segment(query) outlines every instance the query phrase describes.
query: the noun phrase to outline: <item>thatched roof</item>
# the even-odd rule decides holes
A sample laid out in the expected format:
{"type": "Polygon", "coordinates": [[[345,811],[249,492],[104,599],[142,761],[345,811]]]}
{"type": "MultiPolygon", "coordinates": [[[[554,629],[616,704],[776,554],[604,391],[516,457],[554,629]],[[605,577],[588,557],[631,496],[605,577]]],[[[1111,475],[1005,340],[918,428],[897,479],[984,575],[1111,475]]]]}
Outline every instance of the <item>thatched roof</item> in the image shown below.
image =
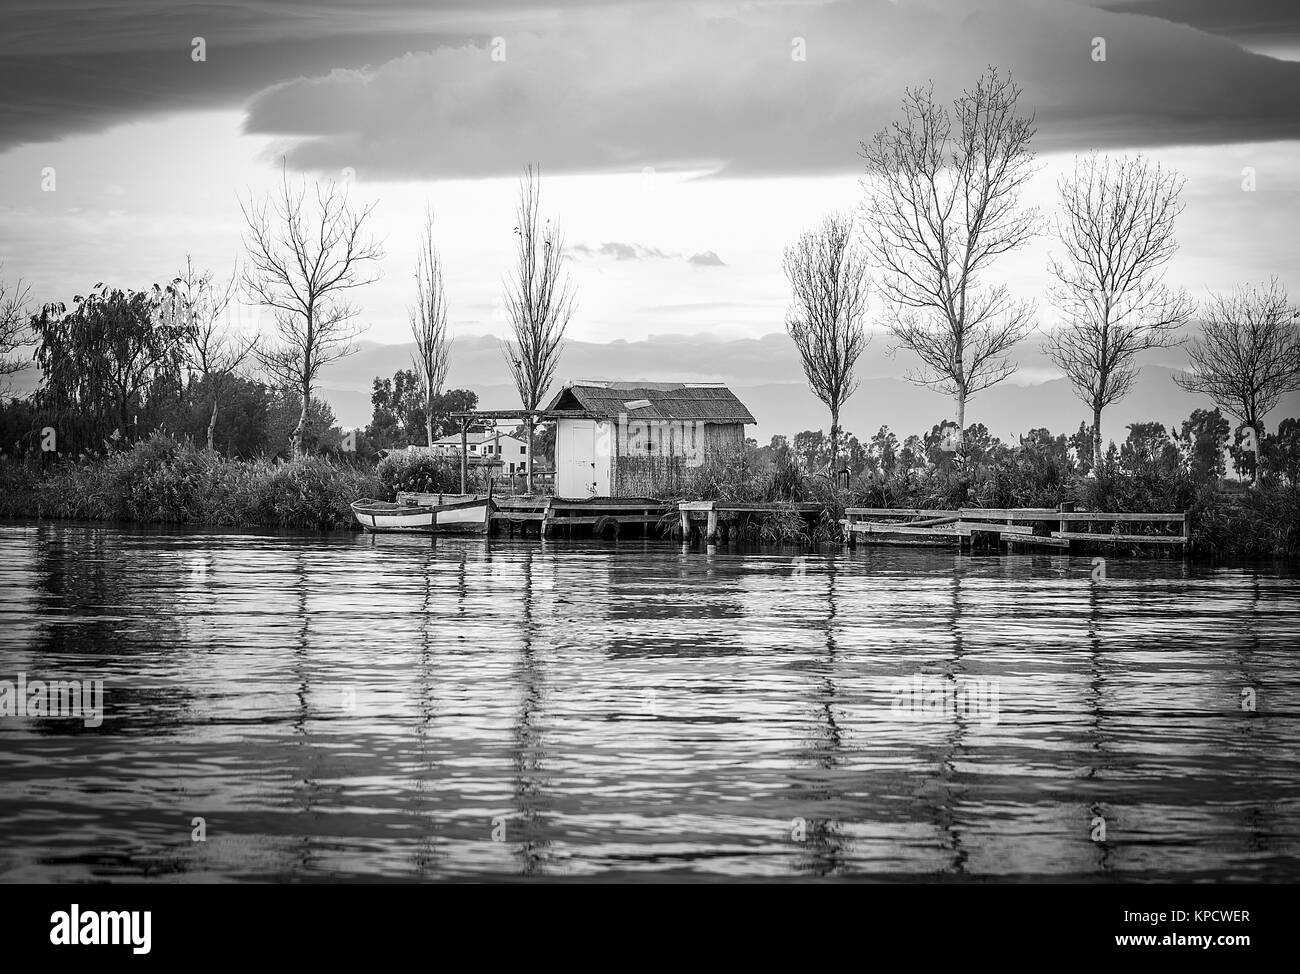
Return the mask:
{"type": "Polygon", "coordinates": [[[557,394],[546,411],[558,415],[585,414],[602,419],[617,420],[620,414],[626,414],[629,419],[645,420],[649,419],[711,422],[716,423],[756,423],[754,417],[730,390],[720,384],[631,381],[577,381],[569,384],[557,394]]]}

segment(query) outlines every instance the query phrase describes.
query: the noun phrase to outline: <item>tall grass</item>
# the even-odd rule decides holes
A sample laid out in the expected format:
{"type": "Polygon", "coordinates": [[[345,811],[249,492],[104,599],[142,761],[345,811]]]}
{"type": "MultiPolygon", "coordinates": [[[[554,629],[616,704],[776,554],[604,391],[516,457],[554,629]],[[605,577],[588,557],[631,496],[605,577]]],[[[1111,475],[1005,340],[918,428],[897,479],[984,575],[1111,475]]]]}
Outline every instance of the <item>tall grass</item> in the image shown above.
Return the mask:
{"type": "Polygon", "coordinates": [[[374,470],[318,456],[292,462],[263,459],[248,461],[229,460],[159,434],[128,449],[105,457],[47,465],[10,460],[0,463],[0,516],[118,521],[332,529],[353,526],[350,502],[362,496],[385,498],[391,492],[374,470]]]}

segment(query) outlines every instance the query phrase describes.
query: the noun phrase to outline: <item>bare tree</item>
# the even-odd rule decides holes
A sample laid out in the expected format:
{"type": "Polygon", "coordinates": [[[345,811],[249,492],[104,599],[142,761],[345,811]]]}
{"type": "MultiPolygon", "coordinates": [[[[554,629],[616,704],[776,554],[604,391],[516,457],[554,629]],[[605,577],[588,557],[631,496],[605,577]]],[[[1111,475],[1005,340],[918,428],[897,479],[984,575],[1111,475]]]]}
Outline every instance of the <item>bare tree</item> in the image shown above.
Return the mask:
{"type": "Polygon", "coordinates": [[[784,269],[793,291],[794,306],[787,317],[786,327],[800,354],[803,369],[811,390],[831,412],[830,451],[832,469],[838,454],[840,410],[859,385],[854,366],[869,341],[863,327],[869,283],[864,255],[854,245],[852,219],[838,215],[827,217],[820,229],[803,234],[796,245],[785,250],[784,269]]]}
{"type": "Polygon", "coordinates": [[[1037,232],[1038,211],[1020,207],[1020,192],[1034,170],[1030,143],[1035,132],[1034,119],[1016,114],[1020,87],[991,67],[973,87],[954,100],[952,111],[934,101],[933,85],[905,92],[901,119],[860,145],[865,164],[863,217],[869,254],[886,272],[879,288],[887,303],[887,321],[898,344],[918,355],[922,368],[908,379],[954,396],[958,430],[964,429],[966,400],[1016,371],[1007,352],[1030,331],[1034,309],[1032,303],[1013,301],[1005,285],[989,286],[981,277],[995,258],[1022,245],[1037,232]]]}
{"type": "Polygon", "coordinates": [[[447,328],[447,305],[440,254],[433,241],[433,213],[427,209],[420,251],[415,274],[417,289],[416,306],[411,310],[409,318],[416,349],[413,359],[414,368],[424,401],[427,445],[433,447],[434,409],[435,401],[440,394],[448,371],[451,341],[447,328]]]}
{"type": "MultiPolygon", "coordinates": [[[[20,278],[10,284],[0,276],[0,392],[7,391],[7,378],[30,367],[30,358],[25,359],[14,354],[25,345],[34,344],[34,334],[29,319],[30,286],[20,278]]],[[[0,275],[3,271],[4,265],[0,264],[0,275]]]]}
{"type": "Polygon", "coordinates": [[[279,381],[301,393],[301,415],[292,436],[293,457],[300,458],[306,453],[304,441],[313,386],[321,367],[356,351],[354,340],[362,329],[354,323],[358,310],[346,300],[347,292],[379,279],[374,266],[383,255],[382,248],[364,234],[373,206],[354,211],[343,190],[333,182],[317,183],[309,195],[306,183],[291,188],[286,171],[282,173],[281,186],[273,196],[259,203],[240,201],[249,234],[244,241],[249,258],[241,277],[250,301],[273,310],[277,342],[259,346],[255,354],[265,370],[279,381]]]}
{"type": "Polygon", "coordinates": [[[530,412],[538,408],[554,376],[562,350],[564,333],[574,311],[575,299],[568,277],[563,274],[563,241],[558,222],[540,220],[540,170],[530,165],[521,181],[515,233],[517,237],[517,265],[505,288],[505,302],[515,340],[503,343],[503,350],[524,409],[527,445],[526,466],[526,490],[533,491],[534,416],[530,412]]]}
{"type": "Polygon", "coordinates": [[[164,299],[164,313],[183,328],[185,337],[184,356],[191,372],[201,379],[210,402],[206,449],[215,450],[215,430],[221,401],[232,380],[253,354],[258,344],[258,336],[239,336],[227,330],[225,317],[236,288],[236,275],[217,283],[211,271],[196,271],[191,256],[187,254],[184,271],[170,283],[164,299]]]}
{"type": "Polygon", "coordinates": [[[1163,268],[1177,250],[1173,222],[1184,206],[1179,202],[1183,179],[1140,157],[1115,161],[1093,154],[1077,161],[1073,173],[1059,182],[1063,213],[1057,219],[1057,234],[1065,249],[1064,260],[1051,259],[1049,268],[1056,280],[1050,295],[1064,320],[1045,342],[1044,351],[1064,373],[1081,401],[1093,411],[1093,466],[1100,465],[1103,451],[1101,424],[1102,410],[1128,393],[1138,373],[1137,356],[1144,351],[1178,344],[1177,332],[1195,311],[1187,293],[1164,286],[1163,268]]]}
{"type": "Polygon", "coordinates": [[[1262,457],[1259,447],[1263,436],[1263,419],[1287,393],[1300,390],[1300,310],[1291,305],[1286,290],[1274,276],[1266,285],[1240,285],[1230,294],[1213,295],[1202,308],[1203,336],[1188,346],[1191,370],[1174,378],[1185,390],[1209,396],[1219,408],[1238,419],[1251,433],[1256,456],[1255,479],[1256,484],[1262,457]]]}

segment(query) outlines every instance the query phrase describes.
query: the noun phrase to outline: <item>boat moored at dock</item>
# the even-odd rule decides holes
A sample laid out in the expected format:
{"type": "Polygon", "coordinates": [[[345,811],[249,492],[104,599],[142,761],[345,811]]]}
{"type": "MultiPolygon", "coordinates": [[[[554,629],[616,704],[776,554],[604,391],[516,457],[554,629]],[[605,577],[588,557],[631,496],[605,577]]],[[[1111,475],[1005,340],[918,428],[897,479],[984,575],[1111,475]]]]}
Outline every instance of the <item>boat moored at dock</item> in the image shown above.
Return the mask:
{"type": "Polygon", "coordinates": [[[375,533],[487,533],[494,504],[491,495],[429,494],[403,492],[398,494],[396,503],[366,498],[359,499],[350,505],[355,518],[364,530],[375,533]]]}

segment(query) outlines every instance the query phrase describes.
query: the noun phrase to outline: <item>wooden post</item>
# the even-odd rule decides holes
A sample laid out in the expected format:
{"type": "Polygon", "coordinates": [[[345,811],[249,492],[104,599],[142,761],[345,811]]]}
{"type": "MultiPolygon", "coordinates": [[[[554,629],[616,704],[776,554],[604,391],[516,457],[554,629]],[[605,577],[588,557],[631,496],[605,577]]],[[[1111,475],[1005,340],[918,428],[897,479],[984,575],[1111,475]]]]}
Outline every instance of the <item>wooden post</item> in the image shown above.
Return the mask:
{"type": "Polygon", "coordinates": [[[679,507],[679,512],[683,543],[689,543],[691,530],[690,519],[689,512],[679,507]]]}
{"type": "Polygon", "coordinates": [[[468,494],[467,487],[467,472],[468,468],[467,457],[467,436],[468,418],[462,420],[461,436],[460,467],[461,495],[468,494]]]}
{"type": "Polygon", "coordinates": [[[707,517],[707,523],[705,540],[707,544],[714,544],[717,542],[718,528],[718,516],[717,511],[711,508],[708,512],[707,517]]]}
{"type": "Polygon", "coordinates": [[[540,531],[540,536],[543,540],[548,538],[551,530],[551,510],[552,498],[548,497],[545,502],[543,509],[540,531]]]}

